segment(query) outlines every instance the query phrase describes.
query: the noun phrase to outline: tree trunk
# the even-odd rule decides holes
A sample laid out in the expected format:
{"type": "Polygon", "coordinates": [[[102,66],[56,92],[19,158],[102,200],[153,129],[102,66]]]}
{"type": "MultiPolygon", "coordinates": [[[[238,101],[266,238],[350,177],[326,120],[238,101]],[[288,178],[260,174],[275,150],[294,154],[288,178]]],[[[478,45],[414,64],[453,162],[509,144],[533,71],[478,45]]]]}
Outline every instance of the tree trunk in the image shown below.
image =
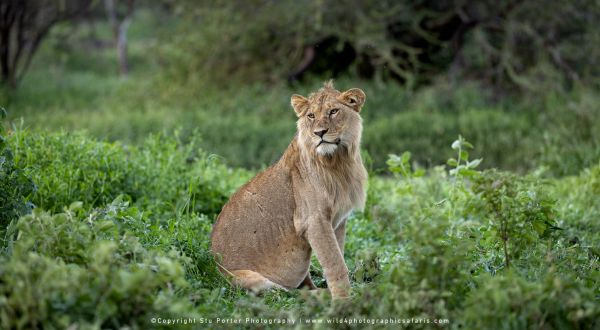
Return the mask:
{"type": "Polygon", "coordinates": [[[117,47],[119,62],[119,70],[120,74],[124,76],[128,74],[129,68],[127,56],[127,30],[129,26],[131,18],[127,17],[120,23],[118,28],[117,43],[117,47]]]}
{"type": "Polygon", "coordinates": [[[16,22],[16,18],[20,13],[22,5],[17,6],[13,3],[8,2],[0,4],[0,77],[2,83],[12,88],[16,87],[16,77],[14,67],[11,63],[11,45],[13,44],[11,41],[11,34],[16,22]]]}
{"type": "Polygon", "coordinates": [[[108,19],[113,31],[114,43],[116,48],[120,75],[125,76],[129,73],[129,66],[127,56],[127,31],[131,20],[131,16],[133,12],[133,8],[134,0],[127,0],[127,10],[125,16],[120,21],[118,18],[116,4],[117,0],[104,0],[108,19]]]}
{"type": "Polygon", "coordinates": [[[54,0],[43,1],[39,0],[0,0],[0,83],[15,89],[30,66],[33,57],[42,41],[48,34],[52,26],[60,21],[68,20],[82,13],[90,7],[92,0],[64,0],[58,3],[54,0]]]}

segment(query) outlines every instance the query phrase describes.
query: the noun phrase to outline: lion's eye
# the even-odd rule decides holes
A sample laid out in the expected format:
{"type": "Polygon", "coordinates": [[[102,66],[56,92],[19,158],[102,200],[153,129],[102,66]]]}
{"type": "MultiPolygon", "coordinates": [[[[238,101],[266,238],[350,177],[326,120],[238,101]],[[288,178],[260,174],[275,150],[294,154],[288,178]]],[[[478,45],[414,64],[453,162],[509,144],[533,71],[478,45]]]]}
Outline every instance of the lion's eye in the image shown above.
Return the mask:
{"type": "Polygon", "coordinates": [[[336,114],[339,110],[338,108],[333,108],[335,109],[330,110],[329,114],[332,115],[336,114]]]}
{"type": "Polygon", "coordinates": [[[310,113],[307,115],[309,117],[307,118],[314,119],[315,117],[314,113],[310,113]]]}

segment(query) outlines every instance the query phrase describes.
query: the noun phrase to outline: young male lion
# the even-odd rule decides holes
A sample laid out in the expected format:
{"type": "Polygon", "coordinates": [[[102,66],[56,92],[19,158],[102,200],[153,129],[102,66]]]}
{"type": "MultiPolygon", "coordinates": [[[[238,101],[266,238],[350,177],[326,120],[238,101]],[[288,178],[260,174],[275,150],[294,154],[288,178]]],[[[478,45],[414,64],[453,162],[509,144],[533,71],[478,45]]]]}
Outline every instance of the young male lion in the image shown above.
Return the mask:
{"type": "Polygon", "coordinates": [[[315,290],[309,271],[311,252],[315,251],[318,260],[322,266],[329,289],[334,298],[348,297],[350,286],[348,271],[343,258],[346,220],[352,209],[364,207],[367,175],[359,151],[362,127],[362,121],[359,114],[365,101],[365,93],[357,87],[344,92],[336,91],[330,81],[320,89],[306,98],[297,94],[291,97],[291,103],[298,117],[296,135],[279,161],[240,188],[223,208],[213,228],[211,250],[220,258],[220,268],[223,273],[232,275],[235,284],[255,292],[275,287],[289,289],[305,286],[315,290]]]}

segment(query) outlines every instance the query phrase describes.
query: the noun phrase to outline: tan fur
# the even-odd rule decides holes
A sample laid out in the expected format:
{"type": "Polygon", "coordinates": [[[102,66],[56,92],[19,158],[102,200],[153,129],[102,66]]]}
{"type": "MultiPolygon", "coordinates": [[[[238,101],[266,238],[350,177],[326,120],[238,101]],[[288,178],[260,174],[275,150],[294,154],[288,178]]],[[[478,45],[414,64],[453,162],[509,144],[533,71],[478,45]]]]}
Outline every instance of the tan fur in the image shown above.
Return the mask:
{"type": "Polygon", "coordinates": [[[216,256],[223,273],[233,275],[235,284],[254,291],[278,287],[293,289],[302,285],[315,288],[310,278],[309,269],[311,253],[315,251],[317,258],[322,265],[327,283],[333,297],[348,297],[350,286],[348,271],[343,257],[346,220],[352,209],[364,207],[367,174],[362,162],[359,150],[362,128],[362,121],[359,113],[365,100],[365,94],[359,89],[352,89],[342,93],[334,89],[333,84],[329,82],[307,98],[297,95],[292,95],[291,102],[298,117],[296,135],[279,161],[240,188],[223,208],[213,228],[211,249],[216,256]],[[314,132],[323,132],[322,138],[314,132]],[[332,109],[337,109],[337,113],[331,113],[332,109]]]}

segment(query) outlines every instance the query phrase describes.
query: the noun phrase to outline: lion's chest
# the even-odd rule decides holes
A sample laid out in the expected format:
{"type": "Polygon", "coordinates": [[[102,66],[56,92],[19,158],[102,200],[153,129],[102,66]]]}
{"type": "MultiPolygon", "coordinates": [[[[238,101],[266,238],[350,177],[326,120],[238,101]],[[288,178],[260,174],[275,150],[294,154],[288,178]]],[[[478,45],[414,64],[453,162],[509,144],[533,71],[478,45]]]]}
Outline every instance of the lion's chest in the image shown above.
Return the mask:
{"type": "Polygon", "coordinates": [[[336,228],[342,220],[346,218],[353,209],[362,209],[364,206],[364,185],[359,181],[354,182],[339,183],[341,187],[338,187],[338,192],[333,200],[331,207],[332,211],[332,217],[334,228],[336,228]]]}
{"type": "Polygon", "coordinates": [[[332,223],[335,229],[348,216],[353,209],[363,209],[365,201],[365,190],[366,172],[360,163],[360,168],[350,170],[346,172],[331,174],[326,180],[322,186],[327,195],[329,203],[328,207],[331,211],[332,223]]]}
{"type": "Polygon", "coordinates": [[[304,172],[292,177],[296,204],[294,212],[294,226],[298,234],[304,235],[311,222],[326,219],[330,221],[335,230],[347,217],[353,209],[363,209],[365,201],[365,190],[367,175],[360,158],[355,159],[349,159],[341,165],[332,170],[326,167],[306,167],[304,172]]]}

